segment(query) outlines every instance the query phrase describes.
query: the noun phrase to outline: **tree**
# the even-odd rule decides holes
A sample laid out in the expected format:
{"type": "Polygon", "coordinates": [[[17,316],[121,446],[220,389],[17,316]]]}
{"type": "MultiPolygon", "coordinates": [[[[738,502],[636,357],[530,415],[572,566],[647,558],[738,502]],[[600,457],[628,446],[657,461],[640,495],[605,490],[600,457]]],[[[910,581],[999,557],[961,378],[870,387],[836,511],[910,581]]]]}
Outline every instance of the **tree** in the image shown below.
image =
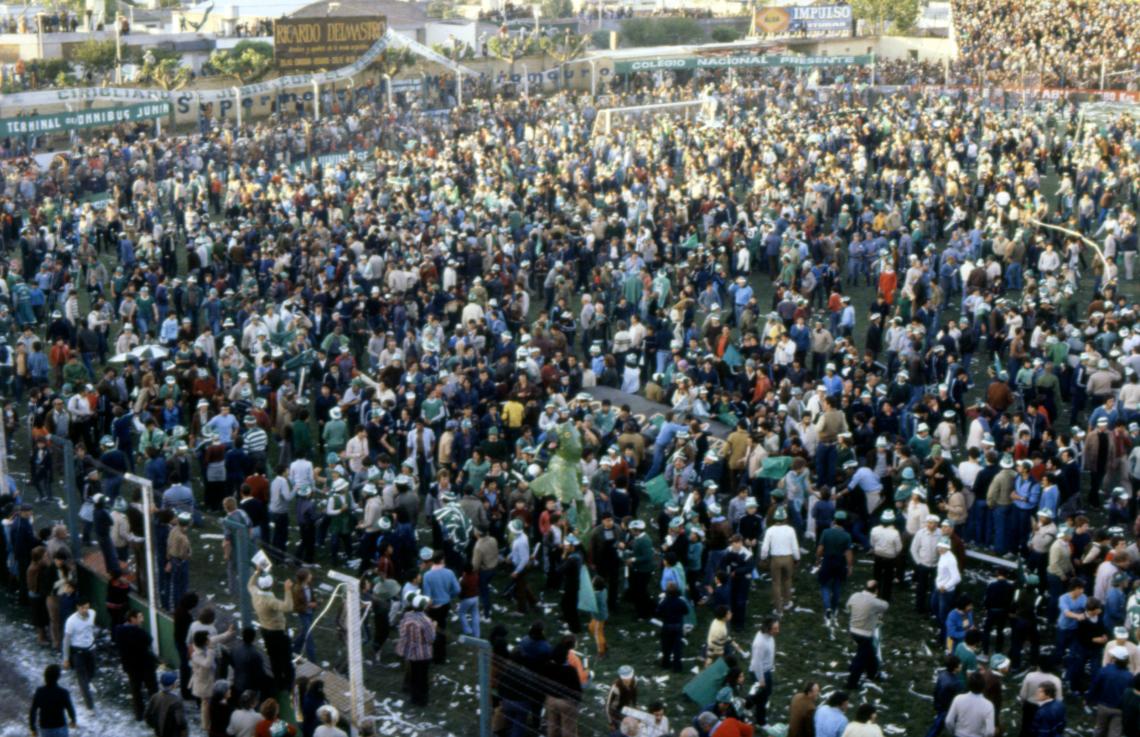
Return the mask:
{"type": "Polygon", "coordinates": [[[572,17],[574,13],[572,0],[542,0],[540,7],[542,18],[556,19],[572,17]]]}
{"type": "Polygon", "coordinates": [[[394,77],[404,68],[415,64],[417,57],[407,48],[389,46],[381,51],[373,62],[372,67],[377,69],[383,74],[394,77]]]}
{"type": "MultiPolygon", "coordinates": [[[[564,65],[582,56],[590,43],[589,36],[573,34],[568,30],[563,33],[543,38],[540,43],[542,50],[560,64],[564,65]]],[[[559,85],[561,86],[565,78],[564,70],[559,70],[559,85]]]]}
{"type": "Polygon", "coordinates": [[[668,45],[680,45],[703,42],[705,38],[705,31],[699,23],[692,19],[680,17],[647,17],[629,19],[622,22],[621,27],[622,46],[645,47],[668,45]]]}
{"type": "Polygon", "coordinates": [[[243,84],[255,81],[268,72],[273,63],[273,46],[268,42],[247,41],[240,42],[231,49],[214,51],[209,57],[208,64],[218,74],[230,77],[243,84]]]}
{"type": "Polygon", "coordinates": [[[852,0],[851,4],[853,14],[856,18],[866,20],[870,26],[873,33],[881,34],[888,29],[895,33],[903,33],[911,29],[916,22],[919,12],[919,0],[852,0]]]}
{"type": "MultiPolygon", "coordinates": [[[[191,69],[182,65],[180,59],[169,56],[156,61],[153,56],[149,56],[138,73],[138,82],[146,84],[151,84],[167,92],[178,90],[186,86],[191,78],[191,69]]],[[[172,104],[169,116],[172,129],[173,129],[175,116],[174,106],[172,104]]]]}
{"type": "Polygon", "coordinates": [[[454,0],[431,0],[427,3],[426,10],[426,14],[428,18],[448,19],[452,19],[461,17],[461,13],[456,9],[454,0]]]}
{"type": "Polygon", "coordinates": [[[517,34],[513,35],[501,33],[488,41],[487,46],[488,52],[493,56],[509,63],[510,67],[510,75],[513,76],[515,63],[521,58],[540,50],[540,41],[532,34],[517,34]]]}
{"type": "Polygon", "coordinates": [[[116,67],[116,45],[114,40],[100,41],[91,40],[83,42],[73,47],[70,54],[71,61],[82,65],[87,73],[94,75],[103,75],[116,67]]]}
{"type": "Polygon", "coordinates": [[[728,26],[720,26],[712,30],[710,35],[713,41],[720,43],[730,43],[739,40],[743,35],[738,29],[728,26]]]}

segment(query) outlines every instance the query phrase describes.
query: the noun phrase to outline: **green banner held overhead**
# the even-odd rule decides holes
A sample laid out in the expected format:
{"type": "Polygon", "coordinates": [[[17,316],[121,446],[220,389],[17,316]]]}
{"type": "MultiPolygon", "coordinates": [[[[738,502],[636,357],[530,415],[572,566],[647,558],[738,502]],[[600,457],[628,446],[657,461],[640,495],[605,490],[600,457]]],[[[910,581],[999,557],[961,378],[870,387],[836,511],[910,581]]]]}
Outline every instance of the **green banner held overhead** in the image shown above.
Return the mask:
{"type": "Polygon", "coordinates": [[[865,66],[872,63],[872,55],[809,56],[778,55],[738,55],[734,56],[680,57],[649,59],[633,61],[615,61],[614,72],[620,75],[643,71],[668,70],[683,70],[705,68],[772,67],[813,67],[858,65],[865,66]]]}
{"type": "Polygon", "coordinates": [[[155,101],[142,104],[108,108],[0,119],[0,136],[12,136],[50,134],[88,128],[99,127],[138,122],[168,116],[171,111],[171,103],[167,101],[155,101]]]}

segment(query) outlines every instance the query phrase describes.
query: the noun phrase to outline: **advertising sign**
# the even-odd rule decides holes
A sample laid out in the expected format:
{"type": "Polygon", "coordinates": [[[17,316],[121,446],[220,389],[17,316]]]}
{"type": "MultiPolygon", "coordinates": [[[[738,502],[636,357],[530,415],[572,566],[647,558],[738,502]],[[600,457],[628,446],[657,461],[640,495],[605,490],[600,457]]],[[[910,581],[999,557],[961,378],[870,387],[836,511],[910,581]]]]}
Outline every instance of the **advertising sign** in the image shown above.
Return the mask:
{"type": "Polygon", "coordinates": [[[852,29],[853,17],[851,6],[846,5],[812,5],[808,6],[767,7],[756,10],[754,16],[755,33],[761,34],[806,33],[848,32],[852,29]]]}
{"type": "Polygon", "coordinates": [[[805,67],[867,65],[871,63],[871,55],[812,56],[771,55],[739,55],[733,56],[698,57],[678,57],[614,62],[614,74],[627,74],[633,72],[661,70],[683,70],[705,68],[772,67],[805,67]]]}
{"type": "Polygon", "coordinates": [[[110,108],[0,119],[0,137],[49,134],[80,129],[136,122],[169,116],[171,109],[171,103],[167,101],[156,101],[143,104],[110,108]]]}
{"type": "Polygon", "coordinates": [[[294,73],[336,69],[353,63],[372,47],[385,33],[387,26],[386,18],[382,16],[360,17],[290,18],[274,20],[274,44],[276,65],[279,72],[294,73]]]}

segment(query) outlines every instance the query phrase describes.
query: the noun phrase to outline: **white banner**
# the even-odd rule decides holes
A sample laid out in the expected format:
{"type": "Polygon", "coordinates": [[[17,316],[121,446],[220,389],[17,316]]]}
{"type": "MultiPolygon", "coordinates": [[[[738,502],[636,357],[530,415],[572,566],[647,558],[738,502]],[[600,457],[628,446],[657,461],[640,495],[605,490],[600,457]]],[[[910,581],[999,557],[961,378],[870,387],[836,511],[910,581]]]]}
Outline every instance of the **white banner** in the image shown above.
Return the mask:
{"type": "Polygon", "coordinates": [[[283,76],[264,82],[237,87],[197,91],[185,89],[169,92],[158,89],[148,89],[124,87],[93,87],[41,90],[0,96],[0,109],[7,113],[13,108],[23,109],[41,106],[94,101],[125,102],[169,99],[172,103],[188,94],[195,96],[202,103],[222,102],[280,92],[287,89],[311,86],[314,81],[322,85],[346,80],[363,72],[384,50],[397,35],[389,29],[375,44],[352,64],[329,72],[283,76]]]}

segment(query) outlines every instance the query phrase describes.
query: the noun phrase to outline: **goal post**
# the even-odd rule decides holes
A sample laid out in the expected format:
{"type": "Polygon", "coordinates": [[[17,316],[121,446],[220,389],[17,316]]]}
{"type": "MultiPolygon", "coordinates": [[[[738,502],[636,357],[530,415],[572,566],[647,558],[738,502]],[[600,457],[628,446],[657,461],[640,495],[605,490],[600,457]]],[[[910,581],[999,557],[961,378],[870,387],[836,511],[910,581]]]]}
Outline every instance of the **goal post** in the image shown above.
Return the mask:
{"type": "Polygon", "coordinates": [[[693,100],[633,106],[605,108],[599,110],[594,122],[593,135],[610,135],[615,128],[627,125],[643,127],[648,123],[664,117],[674,120],[704,119],[709,125],[715,121],[717,102],[712,96],[693,100]]]}

